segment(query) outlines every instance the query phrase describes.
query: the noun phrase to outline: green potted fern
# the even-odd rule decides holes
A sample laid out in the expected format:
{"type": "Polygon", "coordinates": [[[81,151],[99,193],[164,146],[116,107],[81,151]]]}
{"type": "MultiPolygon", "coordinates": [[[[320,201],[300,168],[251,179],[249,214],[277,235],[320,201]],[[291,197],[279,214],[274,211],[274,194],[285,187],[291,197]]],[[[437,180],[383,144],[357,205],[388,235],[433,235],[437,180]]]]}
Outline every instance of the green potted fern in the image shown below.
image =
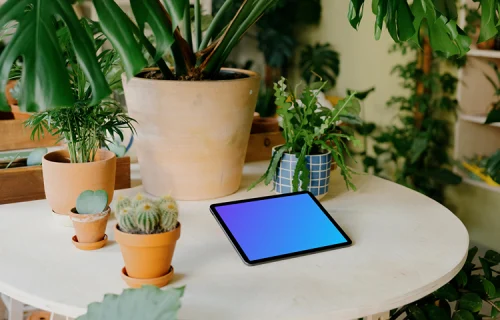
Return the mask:
{"type": "Polygon", "coordinates": [[[333,162],[338,166],[348,188],[356,189],[351,180],[353,171],[346,163],[345,156],[350,154],[346,144],[349,140],[355,144],[359,142],[352,133],[346,132],[339,126],[342,121],[352,121],[359,118],[360,104],[353,94],[338,103],[334,109],[325,108],[318,101],[318,96],[323,88],[327,86],[327,82],[314,83],[307,87],[299,94],[295,94],[289,91],[285,79],[284,78],[275,85],[275,95],[278,108],[278,114],[282,119],[282,125],[285,144],[275,148],[268,168],[262,177],[253,184],[250,189],[263,182],[267,185],[273,182],[275,191],[279,193],[287,193],[307,190],[320,199],[328,193],[330,180],[330,173],[333,162]]]}
{"type": "Polygon", "coordinates": [[[144,197],[141,193],[132,198],[123,197],[118,200],[115,212],[119,221],[115,228],[115,238],[120,246],[125,265],[122,271],[122,277],[127,284],[132,287],[139,287],[143,285],[154,285],[158,287],[163,287],[172,279],[174,272],[171,262],[174,254],[176,243],[180,236],[181,226],[178,220],[178,208],[174,199],[168,196],[155,200],[144,197]]]}

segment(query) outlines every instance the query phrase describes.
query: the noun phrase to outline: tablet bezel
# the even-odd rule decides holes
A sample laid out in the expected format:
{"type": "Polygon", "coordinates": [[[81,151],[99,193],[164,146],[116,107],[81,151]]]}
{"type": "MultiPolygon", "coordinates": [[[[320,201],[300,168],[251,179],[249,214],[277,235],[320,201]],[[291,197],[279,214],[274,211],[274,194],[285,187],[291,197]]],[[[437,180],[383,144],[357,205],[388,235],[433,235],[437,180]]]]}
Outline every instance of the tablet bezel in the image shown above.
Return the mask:
{"type": "Polygon", "coordinates": [[[222,229],[245,264],[252,266],[296,257],[329,250],[346,247],[352,245],[352,241],[321,204],[315,197],[313,194],[308,191],[299,192],[277,195],[267,196],[249,199],[214,204],[210,205],[210,211],[222,229]],[[327,246],[304,250],[256,260],[250,260],[245,253],[229,229],[220,215],[217,211],[217,207],[244,203],[256,201],[267,200],[277,198],[291,197],[306,194],[316,203],[316,204],[346,240],[346,242],[327,246]]]}

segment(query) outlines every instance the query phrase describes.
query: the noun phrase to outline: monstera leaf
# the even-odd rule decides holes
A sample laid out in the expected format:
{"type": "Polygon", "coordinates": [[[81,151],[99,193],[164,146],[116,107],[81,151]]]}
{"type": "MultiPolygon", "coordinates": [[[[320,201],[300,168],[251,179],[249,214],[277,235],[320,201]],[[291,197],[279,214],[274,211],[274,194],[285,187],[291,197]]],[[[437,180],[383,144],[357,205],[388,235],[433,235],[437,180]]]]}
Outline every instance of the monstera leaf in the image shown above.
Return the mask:
{"type": "MultiPolygon", "coordinates": [[[[33,111],[42,110],[52,107],[73,105],[74,101],[65,64],[58,41],[54,24],[54,20],[62,20],[68,27],[77,58],[93,90],[92,103],[97,103],[111,92],[97,62],[92,42],[83,29],[69,1],[65,0],[8,0],[0,9],[0,27],[4,26],[10,22],[17,21],[18,27],[12,39],[0,56],[0,88],[5,88],[12,65],[22,56],[23,70],[22,76],[23,88],[20,99],[22,110],[33,111]]],[[[9,110],[4,90],[0,90],[0,109],[9,110]]]]}
{"type": "Polygon", "coordinates": [[[180,308],[180,299],[184,293],[184,288],[177,288],[162,290],[153,286],[144,286],[139,289],[125,289],[121,295],[111,294],[106,294],[103,301],[90,304],[86,314],[77,318],[77,320],[135,320],[139,319],[144,320],[173,320],[177,319],[177,313],[180,308]]]}
{"type": "Polygon", "coordinates": [[[335,86],[337,77],[340,71],[339,66],[339,54],[330,47],[330,44],[317,44],[314,46],[308,45],[301,54],[300,65],[302,78],[309,84],[316,80],[318,76],[322,78],[322,81],[327,81],[329,86],[327,89],[335,86]]]}

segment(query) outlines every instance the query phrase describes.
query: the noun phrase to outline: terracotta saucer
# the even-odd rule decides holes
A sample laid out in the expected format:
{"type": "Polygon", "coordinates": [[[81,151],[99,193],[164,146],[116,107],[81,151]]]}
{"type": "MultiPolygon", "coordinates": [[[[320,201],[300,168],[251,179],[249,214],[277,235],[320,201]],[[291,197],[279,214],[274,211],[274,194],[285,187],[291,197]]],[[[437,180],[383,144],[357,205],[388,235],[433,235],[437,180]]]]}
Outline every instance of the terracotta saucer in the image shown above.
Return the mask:
{"type": "Polygon", "coordinates": [[[78,249],[87,251],[100,249],[101,248],[105,246],[108,240],[108,237],[105,233],[103,240],[97,242],[91,243],[79,243],[75,234],[72,238],[73,243],[78,249]]]}
{"type": "Polygon", "coordinates": [[[171,265],[169,272],[165,275],[157,278],[151,279],[142,279],[132,278],[128,276],[127,272],[125,267],[122,268],[121,273],[122,278],[130,287],[135,288],[139,288],[145,285],[153,285],[161,288],[167,285],[172,278],[174,274],[174,269],[171,265]]]}

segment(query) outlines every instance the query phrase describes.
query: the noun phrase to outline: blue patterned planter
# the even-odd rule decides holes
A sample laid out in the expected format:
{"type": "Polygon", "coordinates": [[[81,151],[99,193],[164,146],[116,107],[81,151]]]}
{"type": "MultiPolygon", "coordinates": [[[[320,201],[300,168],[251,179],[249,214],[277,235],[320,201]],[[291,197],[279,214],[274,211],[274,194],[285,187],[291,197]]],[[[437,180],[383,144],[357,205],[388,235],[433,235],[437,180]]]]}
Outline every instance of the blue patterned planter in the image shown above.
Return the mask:
{"type": "MultiPolygon", "coordinates": [[[[318,200],[328,193],[329,187],[332,162],[332,156],[330,152],[323,154],[306,156],[306,160],[307,166],[310,172],[310,180],[308,189],[318,200]]],[[[292,183],[297,160],[296,155],[285,153],[278,164],[277,170],[273,180],[276,193],[280,194],[289,193],[293,191],[292,183]]]]}

